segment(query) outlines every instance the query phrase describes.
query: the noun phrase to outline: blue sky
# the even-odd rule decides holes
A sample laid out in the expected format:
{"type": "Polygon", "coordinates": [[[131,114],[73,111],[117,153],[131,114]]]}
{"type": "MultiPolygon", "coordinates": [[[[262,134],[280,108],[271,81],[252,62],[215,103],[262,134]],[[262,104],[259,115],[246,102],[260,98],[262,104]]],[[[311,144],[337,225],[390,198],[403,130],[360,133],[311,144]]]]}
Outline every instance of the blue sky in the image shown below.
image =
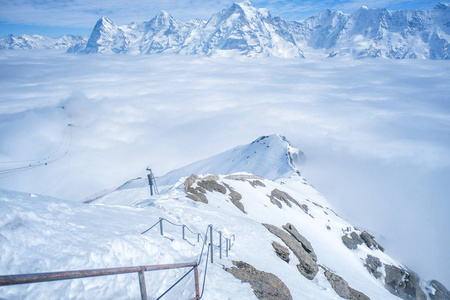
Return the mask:
{"type": "MultiPolygon", "coordinates": [[[[95,1],[79,0],[43,0],[39,1],[23,0],[0,0],[0,37],[11,33],[17,36],[23,34],[37,34],[54,37],[64,34],[89,35],[96,21],[102,16],[106,16],[119,25],[127,24],[134,21],[149,21],[159,10],[165,10],[176,18],[183,20],[194,18],[208,19],[214,13],[228,7],[235,1],[231,0],[215,0],[211,1],[191,0],[136,0],[132,2],[125,0],[99,0],[95,1]]],[[[303,1],[255,0],[251,2],[258,8],[266,7],[274,15],[280,16],[288,20],[301,20],[315,13],[321,12],[327,9],[338,10],[351,14],[363,5],[372,8],[386,8],[390,10],[407,9],[431,9],[440,1],[422,0],[329,0],[319,1],[307,0],[303,1]]]]}

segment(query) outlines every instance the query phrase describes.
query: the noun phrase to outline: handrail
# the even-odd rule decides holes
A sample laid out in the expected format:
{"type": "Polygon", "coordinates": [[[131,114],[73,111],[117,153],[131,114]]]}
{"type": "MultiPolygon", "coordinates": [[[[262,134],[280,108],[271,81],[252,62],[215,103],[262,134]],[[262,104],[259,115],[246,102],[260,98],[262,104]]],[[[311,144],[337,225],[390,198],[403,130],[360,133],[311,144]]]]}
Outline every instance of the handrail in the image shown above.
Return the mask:
{"type": "Polygon", "coordinates": [[[172,269],[193,267],[192,269],[182,277],[183,278],[194,269],[196,297],[193,299],[198,299],[200,295],[199,292],[198,271],[197,270],[198,266],[197,262],[190,262],[188,263],[165,264],[161,265],[149,265],[126,267],[94,269],[57,272],[41,273],[21,274],[0,276],[0,286],[14,285],[21,284],[31,283],[52,281],[72,279],[93,277],[131,273],[139,273],[139,280],[142,300],[147,300],[144,272],[149,271],[165,270],[172,269]]]}

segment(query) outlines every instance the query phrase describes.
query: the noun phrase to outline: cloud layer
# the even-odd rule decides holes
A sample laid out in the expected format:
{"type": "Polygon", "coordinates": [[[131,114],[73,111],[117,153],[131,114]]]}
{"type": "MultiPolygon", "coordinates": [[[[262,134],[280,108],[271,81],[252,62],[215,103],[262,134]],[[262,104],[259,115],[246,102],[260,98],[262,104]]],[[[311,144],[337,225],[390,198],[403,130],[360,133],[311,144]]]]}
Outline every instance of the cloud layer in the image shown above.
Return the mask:
{"type": "Polygon", "coordinates": [[[355,60],[344,58],[313,60],[264,59],[170,56],[71,55],[54,52],[5,52],[0,55],[0,169],[14,168],[35,164],[42,158],[61,158],[51,163],[0,179],[0,187],[78,200],[103,189],[115,187],[134,177],[143,176],[148,165],[159,176],[175,168],[224,151],[237,145],[249,143],[259,136],[275,133],[284,134],[293,145],[305,152],[307,159],[302,171],[304,176],[331,201],[346,219],[375,233],[382,244],[385,236],[385,245],[390,253],[427,278],[435,277],[445,283],[445,271],[450,269],[449,242],[442,238],[450,235],[449,202],[450,189],[445,178],[450,178],[450,107],[447,102],[450,91],[450,62],[438,61],[355,60]]]}

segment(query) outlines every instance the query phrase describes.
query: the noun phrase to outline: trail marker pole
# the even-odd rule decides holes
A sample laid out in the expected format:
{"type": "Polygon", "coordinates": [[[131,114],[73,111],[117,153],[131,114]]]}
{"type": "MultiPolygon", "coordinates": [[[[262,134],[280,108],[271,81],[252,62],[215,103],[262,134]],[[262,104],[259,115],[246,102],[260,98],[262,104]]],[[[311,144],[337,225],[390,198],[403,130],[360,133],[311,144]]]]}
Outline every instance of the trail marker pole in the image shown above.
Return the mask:
{"type": "Polygon", "coordinates": [[[214,227],[210,226],[210,237],[211,253],[211,263],[213,263],[213,228],[214,227]]]}
{"type": "Polygon", "coordinates": [[[162,223],[163,219],[161,217],[159,223],[160,221],[160,234],[163,235],[163,224],[162,223]]]}
{"type": "Polygon", "coordinates": [[[229,244],[229,240],[230,239],[226,238],[226,257],[228,257],[228,252],[229,248],[228,250],[229,244]]]}
{"type": "Polygon", "coordinates": [[[219,258],[222,259],[222,233],[223,232],[219,231],[219,258]]]}

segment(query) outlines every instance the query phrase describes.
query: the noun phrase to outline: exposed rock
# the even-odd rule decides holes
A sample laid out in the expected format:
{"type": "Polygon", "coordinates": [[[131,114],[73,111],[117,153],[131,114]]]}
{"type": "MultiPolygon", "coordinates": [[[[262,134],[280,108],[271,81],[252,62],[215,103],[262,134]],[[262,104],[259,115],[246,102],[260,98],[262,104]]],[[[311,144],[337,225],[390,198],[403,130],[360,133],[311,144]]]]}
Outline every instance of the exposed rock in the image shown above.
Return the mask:
{"type": "Polygon", "coordinates": [[[426,300],[427,298],[425,294],[421,289],[419,285],[419,278],[415,274],[410,271],[403,270],[392,265],[385,265],[385,270],[386,274],[385,281],[385,286],[388,291],[394,295],[399,297],[403,299],[409,299],[426,300]]]}
{"type": "Polygon", "coordinates": [[[207,197],[203,194],[196,191],[195,192],[191,192],[187,194],[187,197],[197,202],[208,203],[208,201],[207,197]]]}
{"type": "Polygon", "coordinates": [[[299,207],[301,208],[300,204],[288,194],[287,193],[277,189],[276,189],[272,191],[270,197],[272,203],[272,199],[278,200],[283,202],[286,203],[287,206],[292,207],[292,206],[291,202],[295,204],[299,207]]]}
{"type": "Polygon", "coordinates": [[[371,249],[379,249],[384,252],[384,248],[381,246],[375,241],[373,236],[368,233],[364,231],[365,232],[362,232],[360,236],[366,245],[371,249]]]}
{"type": "Polygon", "coordinates": [[[356,249],[358,245],[363,244],[364,242],[356,232],[351,232],[350,237],[347,235],[342,236],[342,240],[345,245],[347,248],[352,249],[356,249]]]}
{"type": "Polygon", "coordinates": [[[280,208],[281,210],[282,206],[281,202],[274,198],[270,198],[270,202],[275,205],[279,207],[277,208],[280,208]]]}
{"type": "Polygon", "coordinates": [[[315,202],[311,202],[316,206],[322,208],[324,207],[319,204],[315,202]]]}
{"type": "Polygon", "coordinates": [[[254,181],[250,181],[250,183],[255,189],[256,187],[257,186],[266,187],[266,185],[265,184],[258,180],[252,180],[254,181]]]}
{"type": "Polygon", "coordinates": [[[337,294],[341,297],[345,299],[356,300],[370,300],[370,298],[363,293],[356,290],[350,287],[349,286],[347,282],[341,277],[334,273],[329,270],[325,270],[324,274],[334,290],[335,290],[337,294]]]}
{"type": "Polygon", "coordinates": [[[218,183],[217,181],[213,180],[201,180],[197,182],[198,186],[203,188],[210,192],[214,192],[215,191],[224,194],[226,193],[226,187],[218,183]]]}
{"type": "Polygon", "coordinates": [[[229,191],[230,189],[230,194],[229,194],[231,202],[239,209],[243,212],[246,213],[244,209],[244,205],[239,201],[242,199],[242,195],[234,190],[232,187],[225,183],[224,184],[229,191]]]}
{"type": "Polygon", "coordinates": [[[282,228],[289,232],[298,242],[300,242],[305,251],[310,254],[314,261],[317,261],[317,257],[314,251],[312,246],[308,240],[298,232],[294,225],[287,223],[288,224],[282,226],[282,228]]]}
{"type": "Polygon", "coordinates": [[[312,255],[306,251],[300,242],[290,234],[283,230],[273,225],[267,224],[261,224],[264,226],[273,234],[280,238],[289,248],[294,254],[298,259],[300,263],[296,266],[302,275],[308,279],[312,280],[318,272],[318,266],[312,255]]]}
{"type": "Polygon", "coordinates": [[[272,245],[273,247],[277,256],[281,258],[283,260],[287,262],[291,261],[290,260],[289,255],[289,249],[274,241],[273,240],[272,245]]]}
{"type": "Polygon", "coordinates": [[[327,230],[331,230],[331,227],[327,225],[326,226],[327,230]]]}
{"type": "Polygon", "coordinates": [[[262,271],[258,270],[249,264],[241,261],[233,261],[233,264],[237,267],[223,268],[230,273],[243,282],[249,282],[257,298],[262,300],[285,299],[293,299],[288,288],[276,275],[262,271]]]}
{"type": "Polygon", "coordinates": [[[205,195],[206,191],[206,190],[201,187],[199,187],[193,188],[192,185],[200,178],[196,175],[190,175],[185,181],[185,190],[188,198],[198,202],[208,203],[208,201],[205,195]]]}
{"type": "Polygon", "coordinates": [[[307,214],[308,214],[309,208],[306,204],[303,204],[299,207],[307,214]]]}
{"type": "Polygon", "coordinates": [[[430,297],[431,300],[450,300],[450,293],[445,286],[438,281],[437,280],[433,280],[430,282],[430,286],[433,290],[432,292],[428,293],[430,297]]]}
{"type": "Polygon", "coordinates": [[[185,190],[187,193],[189,189],[198,178],[198,176],[193,174],[187,178],[186,179],[184,184],[185,186],[185,190]]]}
{"type": "Polygon", "coordinates": [[[370,274],[371,274],[377,279],[381,277],[381,272],[377,270],[380,267],[382,267],[382,264],[379,258],[371,255],[367,255],[364,266],[366,267],[370,274]]]}

